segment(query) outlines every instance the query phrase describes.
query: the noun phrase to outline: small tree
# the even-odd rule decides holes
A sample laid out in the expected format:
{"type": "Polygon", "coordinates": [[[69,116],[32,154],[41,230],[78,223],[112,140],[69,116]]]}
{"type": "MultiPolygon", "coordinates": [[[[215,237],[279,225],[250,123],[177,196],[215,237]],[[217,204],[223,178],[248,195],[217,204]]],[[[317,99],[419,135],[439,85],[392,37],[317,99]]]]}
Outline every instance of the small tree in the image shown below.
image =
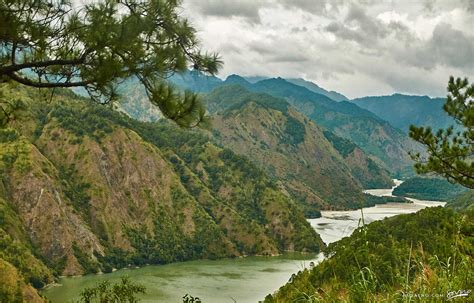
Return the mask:
{"type": "Polygon", "coordinates": [[[140,302],[136,295],[145,293],[145,287],[139,284],[134,283],[127,277],[123,277],[119,283],[113,285],[107,280],[100,282],[97,286],[90,288],[85,288],[81,293],[81,302],[86,303],[133,303],[140,302]]]}
{"type": "Polygon", "coordinates": [[[424,145],[429,156],[423,156],[419,153],[411,154],[412,158],[416,161],[415,168],[418,173],[423,174],[432,172],[445,177],[451,182],[460,184],[473,190],[474,183],[474,84],[470,85],[467,79],[455,79],[450,76],[448,87],[448,96],[444,105],[444,109],[455,121],[463,130],[455,132],[453,126],[450,127],[445,130],[441,129],[435,133],[428,127],[422,127],[410,126],[409,136],[424,145]]]}
{"type": "Polygon", "coordinates": [[[70,0],[0,0],[0,81],[14,81],[25,85],[40,88],[83,87],[96,102],[109,103],[117,99],[117,86],[123,81],[132,77],[137,78],[145,89],[150,101],[161,109],[164,116],[173,120],[183,127],[194,127],[205,119],[205,110],[194,93],[178,94],[162,80],[177,72],[182,72],[189,68],[211,74],[216,73],[222,63],[216,54],[205,54],[200,51],[195,32],[186,19],[179,16],[181,0],[98,0],[82,6],[71,4],[70,0]]]}

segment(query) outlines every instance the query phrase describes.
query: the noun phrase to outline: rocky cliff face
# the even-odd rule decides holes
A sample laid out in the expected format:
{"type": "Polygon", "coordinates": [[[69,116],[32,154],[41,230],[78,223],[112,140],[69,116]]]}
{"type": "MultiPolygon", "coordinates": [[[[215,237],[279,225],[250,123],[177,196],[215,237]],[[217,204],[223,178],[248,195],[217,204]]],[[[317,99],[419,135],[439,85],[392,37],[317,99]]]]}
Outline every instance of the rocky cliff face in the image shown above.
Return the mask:
{"type": "Polygon", "coordinates": [[[0,200],[0,231],[2,247],[0,256],[15,267],[25,282],[39,287],[52,281],[54,275],[71,275],[108,270],[130,264],[163,263],[191,259],[229,257],[251,254],[274,255],[286,250],[318,251],[323,244],[294,202],[283,194],[275,182],[246,159],[229,150],[216,145],[201,133],[182,130],[167,124],[151,124],[134,121],[103,107],[90,105],[67,94],[60,93],[51,104],[43,103],[33,92],[25,91],[22,96],[28,107],[27,120],[14,122],[10,127],[0,130],[0,169],[1,173],[0,200]],[[20,245],[22,254],[8,253],[16,245],[20,245]],[[15,228],[9,227],[9,222],[16,222],[15,228]]]}

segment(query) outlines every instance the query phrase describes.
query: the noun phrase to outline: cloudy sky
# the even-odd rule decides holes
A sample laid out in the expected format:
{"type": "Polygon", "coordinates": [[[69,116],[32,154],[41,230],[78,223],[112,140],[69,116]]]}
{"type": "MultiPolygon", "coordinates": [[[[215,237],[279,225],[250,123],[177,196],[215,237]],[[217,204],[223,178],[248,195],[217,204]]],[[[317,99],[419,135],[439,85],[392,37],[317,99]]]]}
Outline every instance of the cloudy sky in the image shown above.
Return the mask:
{"type": "Polygon", "coordinates": [[[296,0],[183,0],[183,14],[187,16],[197,30],[204,49],[219,52],[225,64],[218,77],[224,78],[233,73],[247,76],[300,77],[314,82],[327,89],[341,92],[350,98],[368,95],[381,95],[395,92],[446,96],[446,85],[449,75],[468,77],[474,82],[474,0],[296,0]]]}

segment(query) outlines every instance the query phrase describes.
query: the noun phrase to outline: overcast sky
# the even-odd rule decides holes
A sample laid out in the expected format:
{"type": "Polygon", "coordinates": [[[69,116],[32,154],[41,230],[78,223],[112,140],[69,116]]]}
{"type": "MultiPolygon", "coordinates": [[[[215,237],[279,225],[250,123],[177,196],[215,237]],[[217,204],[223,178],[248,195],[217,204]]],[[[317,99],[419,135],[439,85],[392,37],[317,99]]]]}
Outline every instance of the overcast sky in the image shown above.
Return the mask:
{"type": "Polygon", "coordinates": [[[234,73],[246,76],[299,77],[312,81],[327,89],[339,91],[351,98],[362,96],[390,94],[396,92],[437,96],[445,96],[449,75],[468,77],[474,82],[474,0],[362,0],[358,1],[338,0],[183,0],[183,11],[197,30],[204,49],[219,52],[225,64],[218,76],[222,78],[234,73]]]}

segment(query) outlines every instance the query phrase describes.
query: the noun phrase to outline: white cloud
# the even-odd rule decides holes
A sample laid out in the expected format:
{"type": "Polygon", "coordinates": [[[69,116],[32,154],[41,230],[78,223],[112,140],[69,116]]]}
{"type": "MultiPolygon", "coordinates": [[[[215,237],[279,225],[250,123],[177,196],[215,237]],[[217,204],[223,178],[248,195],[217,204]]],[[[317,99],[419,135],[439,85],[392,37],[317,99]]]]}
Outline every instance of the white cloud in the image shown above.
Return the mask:
{"type": "Polygon", "coordinates": [[[440,0],[418,1],[407,0],[395,1],[377,1],[279,0],[236,1],[232,0],[184,0],[184,12],[196,27],[204,48],[221,53],[225,65],[219,76],[225,77],[230,74],[293,77],[302,77],[314,81],[328,89],[337,90],[351,97],[386,94],[396,92],[435,95],[444,95],[449,75],[470,77],[474,81],[474,16],[467,0],[444,1],[440,0]]]}

